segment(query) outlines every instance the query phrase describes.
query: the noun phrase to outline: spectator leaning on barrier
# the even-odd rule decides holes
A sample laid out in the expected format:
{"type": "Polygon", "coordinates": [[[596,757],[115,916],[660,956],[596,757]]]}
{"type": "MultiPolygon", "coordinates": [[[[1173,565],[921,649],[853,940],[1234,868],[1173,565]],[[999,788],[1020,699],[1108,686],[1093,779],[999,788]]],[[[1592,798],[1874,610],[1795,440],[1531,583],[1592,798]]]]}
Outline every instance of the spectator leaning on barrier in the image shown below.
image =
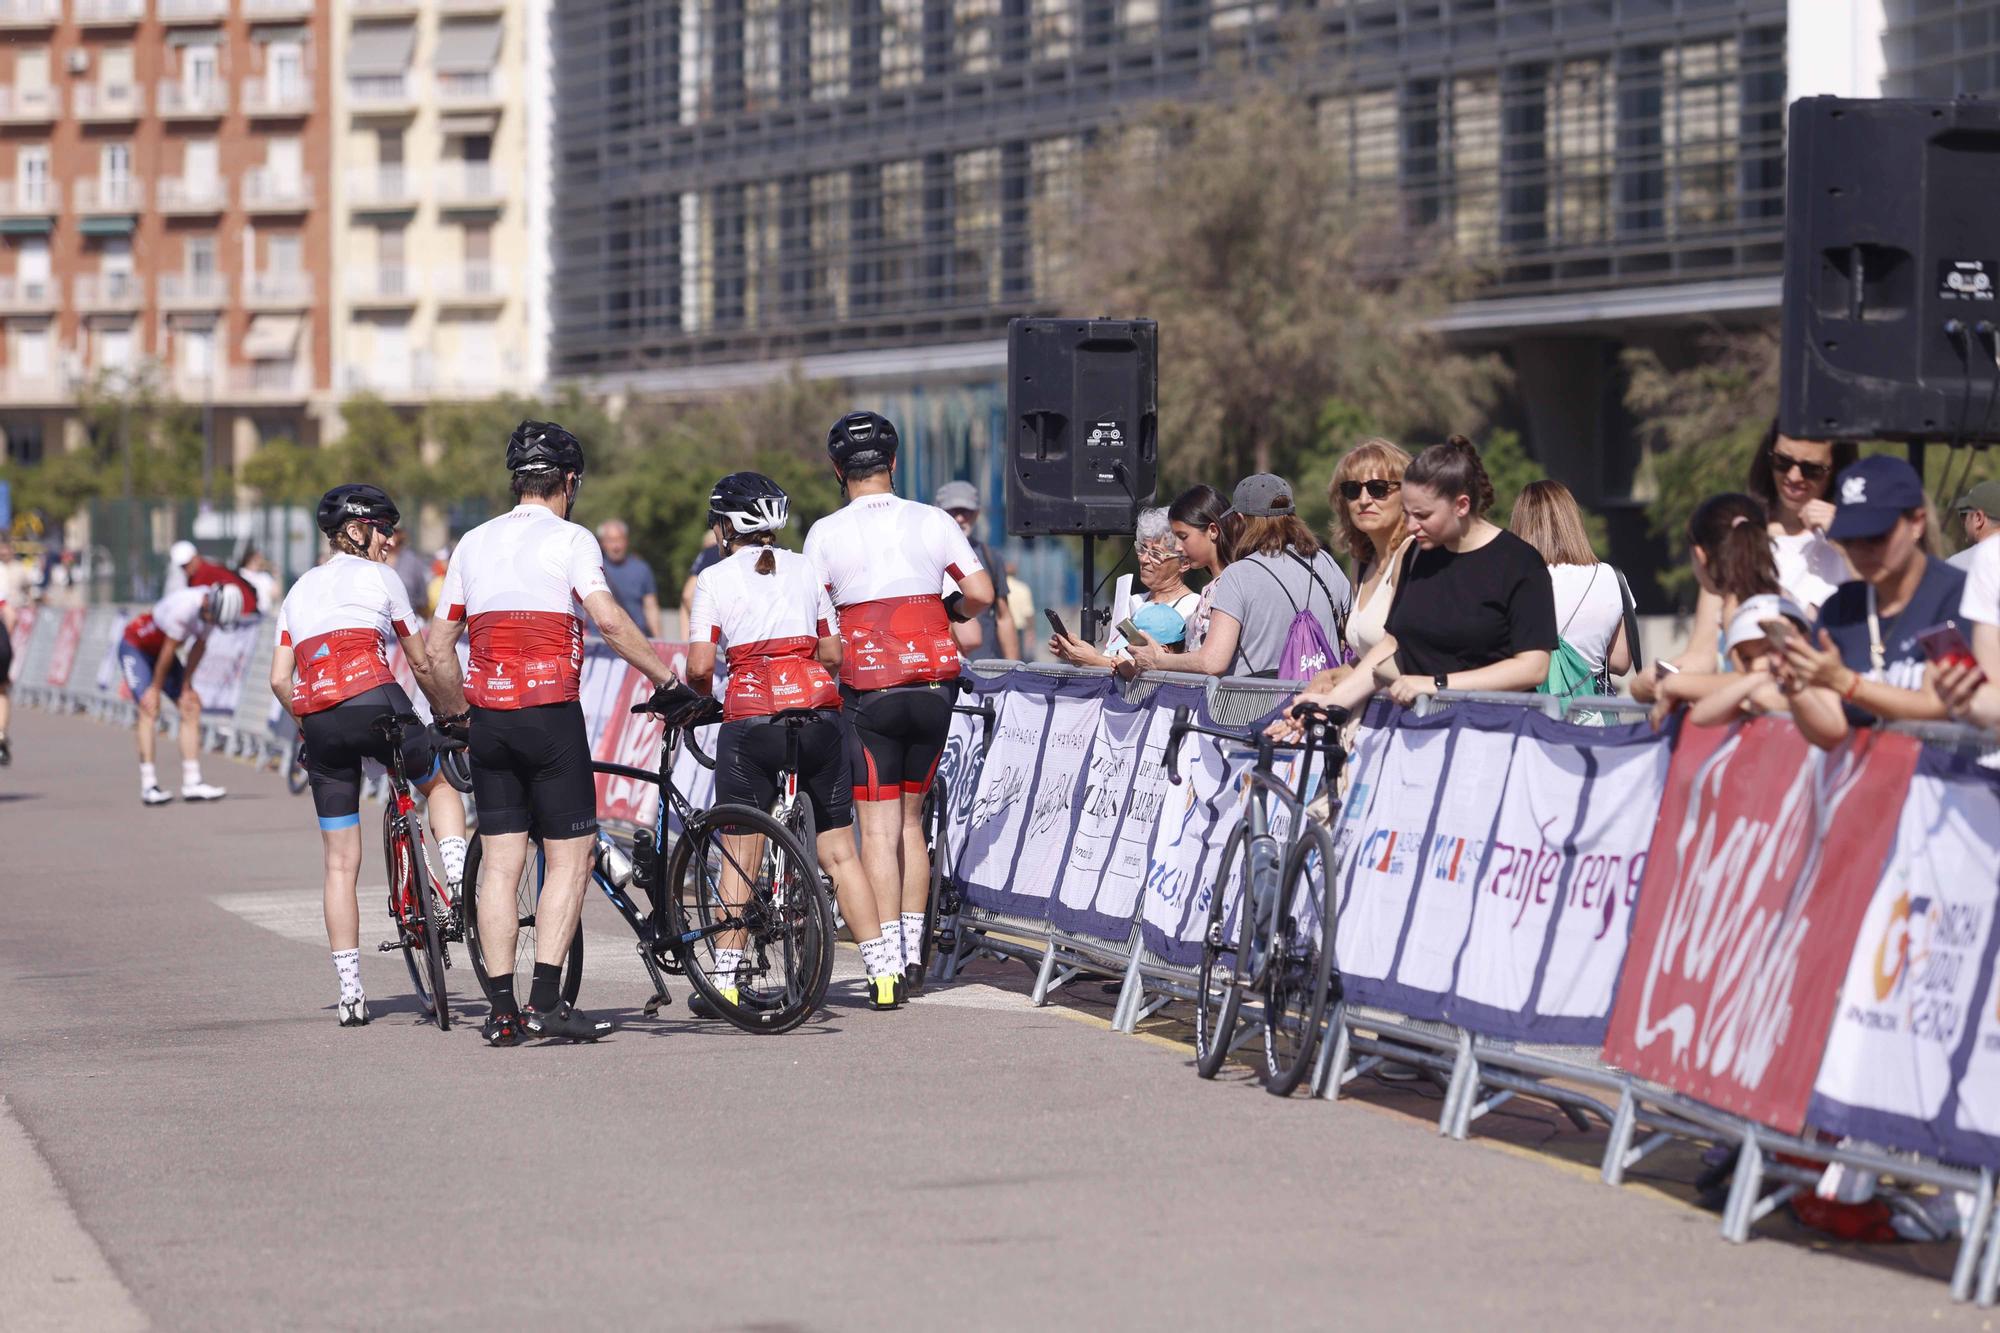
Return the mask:
{"type": "Polygon", "coordinates": [[[1579,658],[1565,669],[1563,649],[1559,646],[1546,691],[1567,696],[1585,692],[1612,693],[1611,678],[1631,670],[1632,655],[1626,629],[1631,598],[1622,572],[1597,558],[1588,537],[1581,512],[1571,492],[1558,481],[1542,480],[1527,485],[1516,500],[1507,526],[1536,549],[1548,566],[1554,593],[1559,642],[1579,658]]]}
{"type": "MultiPolygon", "coordinates": [[[[1689,709],[1689,721],[1701,726],[1722,725],[1749,714],[1790,712],[1806,735],[1825,748],[1846,737],[1849,722],[1838,698],[1828,689],[1802,688],[1785,673],[1780,646],[1771,637],[1774,631],[1790,638],[1807,634],[1811,615],[1788,597],[1776,594],[1761,594],[1744,599],[1725,630],[1722,644],[1734,670],[1689,709]]],[[[1670,700],[1662,700],[1654,712],[1656,727],[1673,705],[1670,700]]]]}
{"type": "MultiPolygon", "coordinates": [[[[1546,679],[1558,639],[1553,587],[1546,563],[1530,544],[1486,519],[1494,491],[1475,447],[1462,435],[1426,449],[1405,470],[1401,495],[1408,528],[1418,547],[1406,554],[1385,635],[1348,676],[1326,691],[1307,690],[1300,700],[1356,709],[1386,680],[1391,697],[1404,706],[1441,690],[1532,691],[1546,679]]],[[[1297,730],[1287,718],[1273,725],[1283,735],[1297,730]]]]}
{"type": "Polygon", "coordinates": [[[1347,577],[1297,516],[1290,483],[1272,474],[1255,474],[1238,483],[1229,514],[1241,523],[1230,539],[1232,560],[1217,581],[1211,601],[1211,620],[1200,647],[1177,653],[1158,645],[1133,645],[1132,658],[1140,670],[1177,670],[1216,675],[1311,677],[1290,676],[1300,665],[1283,660],[1296,640],[1293,624],[1303,612],[1313,615],[1328,646],[1338,645],[1353,596],[1347,577]]]}
{"type": "Polygon", "coordinates": [[[1328,499],[1333,508],[1335,543],[1351,558],[1357,587],[1354,606],[1346,627],[1346,646],[1357,661],[1366,654],[1386,635],[1389,608],[1393,603],[1404,558],[1416,539],[1408,534],[1401,496],[1402,479],[1411,460],[1407,452],[1388,440],[1373,437],[1360,443],[1342,458],[1328,487],[1328,499]]]}
{"type": "Polygon", "coordinates": [[[1983,541],[1975,549],[1975,558],[1966,571],[1967,581],[1960,607],[1961,626],[1969,635],[1977,663],[1987,676],[2000,683],[2000,541],[1983,541]]]}
{"type": "Polygon", "coordinates": [[[1186,564],[1186,573],[1205,572],[1208,581],[1202,586],[1193,617],[1188,618],[1185,641],[1188,650],[1199,649],[1205,638],[1212,611],[1213,598],[1219,579],[1229,561],[1228,544],[1222,532],[1229,501],[1218,490],[1203,483],[1182,492],[1168,507],[1169,528],[1180,545],[1186,564]]]}
{"type": "MultiPolygon", "coordinates": [[[[1691,565],[1701,592],[1699,606],[1716,607],[1716,613],[1732,619],[1742,602],[1751,596],[1780,593],[1773,550],[1764,534],[1766,511],[1760,500],[1740,493],[1726,493],[1705,500],[1690,517],[1686,533],[1691,565]]],[[[1699,608],[1696,632],[1680,657],[1636,675],[1629,684],[1634,698],[1644,702],[1686,703],[1725,683],[1717,677],[1728,668],[1720,653],[1720,634],[1710,637],[1710,646],[1704,651],[1699,608]]]]}
{"type": "Polygon", "coordinates": [[[613,518],[600,523],[596,532],[604,559],[606,579],[614,598],[633,621],[644,629],[650,639],[661,639],[661,618],[655,578],[648,562],[631,552],[628,527],[623,521],[613,518]]]}
{"type": "Polygon", "coordinates": [[[1791,686],[1829,688],[1850,708],[1850,720],[1861,725],[1873,720],[1932,720],[1946,717],[1943,701],[1927,685],[1920,633],[1958,614],[1966,585],[1965,573],[1928,554],[1924,544],[1929,517],[1921,478],[1907,460],[1887,455],[1865,458],[1842,474],[1838,488],[1839,504],[1829,530],[1860,577],[1844,584],[1821,606],[1815,635],[1788,642],[1783,669],[1791,686]]]}
{"type": "MultiPolygon", "coordinates": [[[[1129,614],[1136,620],[1140,609],[1153,605],[1170,610],[1179,618],[1183,629],[1167,638],[1148,635],[1164,647],[1185,642],[1185,623],[1193,617],[1200,598],[1185,582],[1187,563],[1179,541],[1174,536],[1166,507],[1143,509],[1137,518],[1135,544],[1140,580],[1147,591],[1131,598],[1129,614]]],[[[1130,645],[1124,635],[1113,628],[1102,650],[1067,636],[1051,635],[1048,646],[1052,656],[1076,666],[1131,667],[1130,645]]]]}
{"type": "Polygon", "coordinates": [[[2000,536],[2000,481],[1988,480],[1971,487],[1958,502],[1954,509],[1968,543],[1965,549],[1950,557],[1948,563],[1968,572],[1981,547],[2000,536]]]}
{"type": "MultiPolygon", "coordinates": [[[[1010,596],[1011,589],[1004,568],[989,546],[974,535],[981,504],[978,489],[968,482],[954,481],[941,486],[934,497],[935,506],[945,510],[956,521],[995,584],[995,602],[972,621],[954,626],[954,633],[966,660],[1020,660],[1020,640],[1011,616],[999,614],[997,607],[1010,596]]],[[[955,583],[944,592],[957,591],[955,583]]]]}

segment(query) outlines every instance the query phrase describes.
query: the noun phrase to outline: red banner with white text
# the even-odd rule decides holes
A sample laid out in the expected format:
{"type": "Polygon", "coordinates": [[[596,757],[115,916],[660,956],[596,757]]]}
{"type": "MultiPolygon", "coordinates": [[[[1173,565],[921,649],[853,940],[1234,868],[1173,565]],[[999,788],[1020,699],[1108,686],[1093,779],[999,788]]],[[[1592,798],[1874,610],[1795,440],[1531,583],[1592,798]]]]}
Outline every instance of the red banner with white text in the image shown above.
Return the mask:
{"type": "Polygon", "coordinates": [[[1832,752],[1817,751],[1788,721],[1767,717],[1729,731],[1687,727],[1679,741],[1651,848],[1604,1051],[1608,1062],[1718,1108],[1794,1133],[1801,1131],[1835,1006],[1859,928],[1885,864],[1920,747],[1912,737],[1863,732],[1832,752]]]}
{"type": "MultiPolygon", "coordinates": [[[[652,694],[652,684],[635,668],[614,658],[609,662],[609,686],[604,695],[604,710],[593,743],[593,759],[645,771],[658,770],[663,727],[658,718],[630,713],[633,706],[645,702],[652,694]]],[[[599,815],[607,820],[643,824],[652,822],[657,801],[656,785],[613,775],[596,776],[599,815]]],[[[653,646],[677,675],[685,674],[686,644],[655,642],[653,646]]]]}

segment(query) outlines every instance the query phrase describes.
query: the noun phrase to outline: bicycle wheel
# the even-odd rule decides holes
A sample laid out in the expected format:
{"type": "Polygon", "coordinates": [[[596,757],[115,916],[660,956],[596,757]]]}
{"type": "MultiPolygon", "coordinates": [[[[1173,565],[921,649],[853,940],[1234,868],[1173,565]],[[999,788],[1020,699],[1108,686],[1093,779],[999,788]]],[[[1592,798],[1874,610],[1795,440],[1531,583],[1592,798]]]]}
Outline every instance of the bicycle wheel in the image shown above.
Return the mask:
{"type": "Polygon", "coordinates": [[[286,775],[288,790],[294,796],[304,793],[309,785],[309,775],[306,763],[304,740],[302,735],[296,738],[290,753],[290,758],[286,775]]]}
{"type": "MultiPolygon", "coordinates": [[[[517,926],[513,972],[517,1002],[526,1002],[532,985],[536,937],[536,906],[541,884],[541,854],[539,844],[531,839],[522,872],[514,888],[517,926]]],[[[475,977],[489,1005],[492,1001],[491,977],[486,967],[478,916],[478,899],[483,842],[475,830],[470,832],[461,896],[467,946],[475,977]]],[[[574,933],[563,969],[561,993],[564,1000],[574,1005],[580,990],[583,960],[583,934],[580,928],[574,933]]]]}
{"type": "Polygon", "coordinates": [[[1214,1078],[1229,1054],[1241,1001],[1241,990],[1233,983],[1237,955],[1235,945],[1224,936],[1232,887],[1242,880],[1247,861],[1248,826],[1239,823],[1226,843],[1211,892],[1207,922],[1202,939],[1202,957],[1198,972],[1195,1005],[1196,1067],[1200,1078],[1214,1078]]]}
{"type": "Polygon", "coordinates": [[[1281,882],[1285,912],[1267,977],[1264,1085],[1274,1096],[1290,1096],[1309,1073],[1332,988],[1334,932],[1325,912],[1331,900],[1327,888],[1334,862],[1334,842],[1324,826],[1308,820],[1305,832],[1291,845],[1281,882]]]}
{"type": "Polygon", "coordinates": [[[391,918],[398,926],[401,950],[413,984],[430,1017],[442,1031],[449,1028],[449,1013],[444,978],[441,925],[436,919],[432,895],[423,882],[427,872],[408,824],[399,824],[393,806],[385,806],[383,826],[385,860],[388,876],[388,901],[391,918]]]}
{"type": "Polygon", "coordinates": [[[763,1034],[782,1033],[799,1025],[820,1006],[831,978],[834,948],[832,914],[815,862],[791,832],[764,812],[747,806],[721,805],[695,815],[675,846],[667,880],[686,978],[717,1012],[742,1030],[763,1034]],[[717,951],[732,939],[740,957],[726,978],[717,951]],[[725,879],[739,901],[734,907],[725,901],[725,879]],[[723,986],[733,986],[738,994],[733,1001],[723,995],[723,986]]]}
{"type": "Polygon", "coordinates": [[[944,865],[946,859],[945,832],[949,802],[946,780],[940,775],[934,779],[924,807],[924,826],[930,863],[930,875],[920,947],[919,965],[927,977],[942,921],[948,918],[943,901],[945,890],[944,865]]]}

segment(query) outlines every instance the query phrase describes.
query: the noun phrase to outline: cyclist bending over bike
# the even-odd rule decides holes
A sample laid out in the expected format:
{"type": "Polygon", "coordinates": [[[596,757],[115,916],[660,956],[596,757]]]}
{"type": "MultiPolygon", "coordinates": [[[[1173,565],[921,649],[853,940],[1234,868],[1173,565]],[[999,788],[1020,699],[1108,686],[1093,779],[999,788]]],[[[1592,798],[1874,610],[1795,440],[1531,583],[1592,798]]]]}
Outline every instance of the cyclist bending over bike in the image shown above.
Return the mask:
{"type": "MultiPolygon", "coordinates": [[[[386,645],[400,642],[419,686],[437,707],[440,691],[402,580],[387,563],[389,539],[401,520],[398,509],[384,492],[368,484],[335,486],[318,502],[317,523],[334,550],[330,559],[303,574],[281,604],[270,681],[272,691],[304,737],[306,765],[324,850],[324,917],[340,990],[337,1013],[341,1027],[363,1025],[369,1021],[359,969],[357,884],[362,852],[359,805],[363,758],[390,763],[387,743],[372,727],[382,716],[411,712],[411,702],[391,669],[386,645]]],[[[466,815],[459,794],[445,782],[430,732],[408,735],[402,747],[405,770],[427,798],[432,823],[454,896],[461,880],[466,850],[466,815]]]]}
{"type": "Polygon", "coordinates": [[[451,556],[428,642],[445,695],[440,725],[451,734],[469,734],[472,778],[480,819],[482,892],[478,896],[478,927],[494,1008],[482,1031],[490,1044],[515,1045],[523,1035],[591,1041],[611,1030],[560,1000],[561,966],[578,923],[598,825],[592,759],[579,695],[583,648],[582,614],[588,614],[611,649],[661,688],[672,673],[609,592],[598,543],[588,530],[568,521],[586,468],[581,443],[558,424],[523,420],[509,438],[505,460],[518,507],[466,533],[451,556]],[[535,965],[529,1004],[519,1007],[512,989],[518,923],[515,891],[527,857],[531,831],[544,848],[545,876],[536,912],[535,965]],[[471,637],[469,675],[461,688],[454,645],[467,627],[471,637]]]}
{"type": "MultiPolygon", "coordinates": [[[[809,560],[773,545],[776,533],[788,524],[788,496],[770,477],[742,471],[723,478],[712,490],[708,517],[724,557],[699,575],[692,603],[687,670],[689,684],[706,693],[712,685],[718,646],[726,647],[728,668],[724,715],[716,750],[716,801],[771,809],[786,755],[786,736],[772,715],[799,709],[817,710],[818,717],[800,727],[797,778],[812,804],[818,856],[863,955],[871,1008],[892,1009],[902,1000],[902,947],[874,927],[884,914],[853,842],[852,783],[844,734],[839,723],[840,694],[828,669],[842,659],[832,604],[809,560]]],[[[718,892],[731,907],[747,900],[741,866],[757,863],[757,835],[725,835],[726,856],[718,892]]],[[[740,938],[733,948],[717,947],[716,973],[720,979],[733,974],[740,957],[740,938]]]]}
{"type": "Polygon", "coordinates": [[[163,699],[177,704],[180,715],[178,741],[182,759],[181,799],[188,801],[219,800],[227,790],[204,782],[199,764],[202,702],[191,684],[205,652],[208,635],[218,625],[231,625],[243,617],[246,604],[241,590],[230,583],[180,589],[161,598],[152,609],[128,623],[118,648],[118,660],[125,684],[138,705],[137,743],[142,803],[148,806],[164,805],[173,797],[159,786],[154,762],[159,714],[163,699]],[[184,647],[188,652],[184,661],[179,655],[184,647]]]}
{"type": "Polygon", "coordinates": [[[952,713],[951,682],[962,673],[962,660],[950,626],[972,620],[992,603],[995,588],[956,521],[943,510],[899,498],[891,491],[899,438],[892,422],[872,412],[856,412],[833,424],[826,449],[847,495],[847,505],[813,525],[804,545],[838,612],[843,643],[840,676],[865,869],[885,915],[900,906],[900,917],[883,921],[884,936],[900,942],[908,991],[922,987],[921,942],[931,872],[921,810],[947,740],[952,713]],[[941,598],[947,580],[959,590],[941,598]]]}

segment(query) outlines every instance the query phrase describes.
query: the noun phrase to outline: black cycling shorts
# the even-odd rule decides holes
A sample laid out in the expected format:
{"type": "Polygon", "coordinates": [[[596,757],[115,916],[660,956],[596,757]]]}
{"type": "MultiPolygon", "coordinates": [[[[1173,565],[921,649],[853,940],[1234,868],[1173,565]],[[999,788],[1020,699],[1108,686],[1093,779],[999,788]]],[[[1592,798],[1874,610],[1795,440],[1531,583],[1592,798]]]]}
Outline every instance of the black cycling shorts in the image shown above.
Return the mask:
{"type": "MultiPolygon", "coordinates": [[[[787,726],[770,718],[758,717],[725,722],[720,728],[715,752],[716,802],[742,804],[768,811],[778,794],[778,775],[784,764],[787,726]]],[[[835,709],[822,709],[820,717],[799,727],[798,777],[812,807],[817,832],[849,827],[853,821],[850,771],[846,736],[835,709]]]]}
{"type": "Polygon", "coordinates": [[[953,692],[949,685],[939,683],[897,686],[861,692],[842,685],[843,715],[847,723],[853,798],[858,801],[898,800],[903,794],[922,794],[928,790],[944,751],[952,716],[953,692]]]}
{"type": "Polygon", "coordinates": [[[0,621],[0,690],[4,690],[10,683],[11,671],[14,654],[10,635],[3,621],[0,621]]]}
{"type": "MultiPolygon", "coordinates": [[[[398,684],[379,686],[328,709],[300,716],[299,722],[306,749],[306,766],[320,828],[326,831],[355,826],[359,821],[359,798],[365,757],[387,766],[391,758],[387,744],[373,729],[374,721],[388,714],[413,712],[405,691],[398,684]]],[[[427,783],[437,770],[437,754],[427,728],[416,728],[405,732],[402,754],[405,773],[414,784],[427,783]]]]}
{"type": "Polygon", "coordinates": [[[481,834],[531,833],[543,839],[558,840],[591,835],[597,831],[596,790],[586,726],[580,702],[573,701],[514,709],[471,708],[469,756],[481,834]]]}

